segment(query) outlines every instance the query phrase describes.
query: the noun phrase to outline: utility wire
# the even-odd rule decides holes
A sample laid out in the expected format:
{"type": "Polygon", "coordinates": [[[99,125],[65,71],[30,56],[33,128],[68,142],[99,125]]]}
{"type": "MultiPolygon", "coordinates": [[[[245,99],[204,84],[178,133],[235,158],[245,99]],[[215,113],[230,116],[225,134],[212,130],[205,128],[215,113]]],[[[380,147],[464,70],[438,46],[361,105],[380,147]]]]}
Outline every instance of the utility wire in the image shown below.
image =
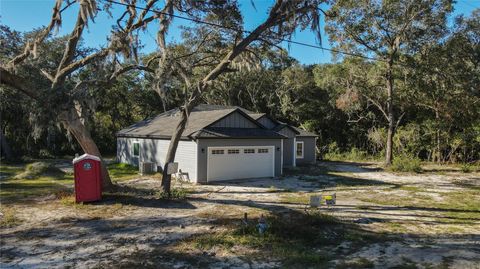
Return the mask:
{"type": "MultiPolygon", "coordinates": [[[[215,23],[205,21],[180,15],[172,14],[152,9],[147,9],[147,8],[115,1],[113,0],[104,0],[107,2],[127,7],[134,7],[135,9],[147,11],[176,18],[207,25],[219,28],[230,30],[247,34],[251,34],[251,31],[245,30],[240,30],[233,27],[230,27],[215,23]]],[[[302,46],[324,50],[332,52],[366,59],[375,61],[386,62],[383,60],[358,54],[334,49],[326,48],[322,46],[300,42],[287,39],[274,37],[270,36],[266,36],[280,41],[302,46]]]]}

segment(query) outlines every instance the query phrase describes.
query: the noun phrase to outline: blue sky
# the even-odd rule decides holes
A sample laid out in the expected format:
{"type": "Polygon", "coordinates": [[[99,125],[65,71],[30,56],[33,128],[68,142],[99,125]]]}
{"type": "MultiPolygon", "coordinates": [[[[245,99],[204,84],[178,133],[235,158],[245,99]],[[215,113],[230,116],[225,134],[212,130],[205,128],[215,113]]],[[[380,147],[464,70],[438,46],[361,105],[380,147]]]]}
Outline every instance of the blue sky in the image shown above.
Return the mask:
{"type": "MultiPolygon", "coordinates": [[[[18,31],[29,31],[33,29],[47,24],[50,18],[54,0],[0,0],[0,23],[4,24],[18,31]]],[[[106,39],[114,21],[104,12],[100,12],[96,19],[94,24],[90,24],[88,29],[84,36],[85,43],[89,46],[96,47],[103,46],[107,43],[106,39]]],[[[268,9],[274,0],[254,0],[255,7],[253,7],[250,0],[238,0],[241,6],[241,10],[244,20],[246,29],[252,29],[263,21],[267,15],[268,9]]],[[[327,51],[291,44],[293,45],[281,44],[289,51],[290,55],[304,64],[310,64],[332,62],[331,54],[327,51]]],[[[480,0],[459,0],[455,6],[455,15],[463,14],[468,15],[476,8],[480,8],[480,0]]],[[[153,25],[148,27],[147,31],[142,36],[142,41],[145,46],[142,51],[147,52],[154,50],[156,46],[155,42],[156,26],[153,25]]],[[[69,33],[72,28],[76,15],[77,9],[69,9],[62,15],[63,23],[58,35],[69,33]]],[[[314,33],[308,31],[298,31],[292,39],[299,42],[314,44],[317,42],[314,33]]],[[[179,36],[180,32],[179,28],[184,22],[176,18],[171,28],[169,35],[169,39],[179,41],[179,36]]],[[[329,44],[326,36],[322,34],[322,45],[328,48],[329,44]]],[[[116,8],[113,13],[118,13],[120,9],[116,8]]]]}

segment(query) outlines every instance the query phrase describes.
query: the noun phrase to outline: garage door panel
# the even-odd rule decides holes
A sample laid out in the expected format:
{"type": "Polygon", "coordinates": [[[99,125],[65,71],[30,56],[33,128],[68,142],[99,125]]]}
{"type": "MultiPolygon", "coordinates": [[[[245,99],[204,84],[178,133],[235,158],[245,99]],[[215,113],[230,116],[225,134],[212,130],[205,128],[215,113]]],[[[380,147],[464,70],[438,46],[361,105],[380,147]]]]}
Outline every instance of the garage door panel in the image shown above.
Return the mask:
{"type": "Polygon", "coordinates": [[[207,167],[208,181],[215,181],[246,178],[267,177],[273,177],[274,173],[274,147],[270,146],[257,147],[208,147],[208,163],[207,167]]]}

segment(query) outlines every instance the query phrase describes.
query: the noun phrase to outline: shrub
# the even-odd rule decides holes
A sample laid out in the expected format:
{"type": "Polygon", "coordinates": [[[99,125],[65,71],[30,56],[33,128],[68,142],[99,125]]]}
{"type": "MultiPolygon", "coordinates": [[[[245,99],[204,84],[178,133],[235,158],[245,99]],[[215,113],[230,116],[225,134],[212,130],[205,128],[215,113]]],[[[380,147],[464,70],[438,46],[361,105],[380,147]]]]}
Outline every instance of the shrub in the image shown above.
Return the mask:
{"type": "Polygon", "coordinates": [[[394,159],[392,164],[390,168],[391,171],[398,172],[412,172],[419,173],[422,171],[420,159],[413,157],[409,157],[403,156],[405,157],[398,157],[394,159]]]}
{"type": "Polygon", "coordinates": [[[462,163],[461,170],[464,173],[468,173],[472,172],[473,168],[473,166],[471,164],[465,163],[463,165],[462,163]]]}

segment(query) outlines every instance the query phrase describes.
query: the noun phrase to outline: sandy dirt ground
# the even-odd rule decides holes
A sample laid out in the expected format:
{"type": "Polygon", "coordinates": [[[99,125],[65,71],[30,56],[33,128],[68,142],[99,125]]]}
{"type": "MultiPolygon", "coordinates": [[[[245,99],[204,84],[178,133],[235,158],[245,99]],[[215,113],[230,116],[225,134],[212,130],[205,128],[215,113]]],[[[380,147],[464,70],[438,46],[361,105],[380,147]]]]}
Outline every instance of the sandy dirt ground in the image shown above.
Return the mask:
{"type": "MultiPolygon", "coordinates": [[[[395,174],[378,170],[368,165],[340,163],[321,163],[316,165],[328,168],[332,173],[321,175],[295,174],[279,179],[263,179],[232,182],[216,185],[182,185],[190,191],[186,200],[166,201],[136,194],[127,194],[123,197],[108,197],[101,202],[83,205],[75,205],[55,196],[45,197],[19,204],[9,205],[21,221],[19,225],[9,228],[3,228],[0,233],[1,268],[128,268],[129,261],[141,259],[144,267],[171,268],[196,268],[188,257],[169,252],[167,247],[193,235],[217,232],[224,228],[218,224],[218,219],[233,218],[241,219],[245,211],[251,215],[267,211],[279,213],[294,209],[305,210],[309,195],[337,193],[337,204],[330,208],[322,207],[318,210],[350,222],[355,222],[365,230],[398,235],[403,240],[373,243],[347,255],[347,259],[365,258],[373,262],[375,268],[386,268],[403,265],[407,262],[416,264],[420,268],[480,268],[480,202],[477,208],[469,209],[464,217],[460,211],[453,217],[443,209],[422,202],[421,198],[432,203],[442,202],[448,193],[458,193],[471,188],[478,188],[480,184],[480,175],[474,173],[466,174],[454,172],[415,174],[395,174]],[[402,206],[402,200],[392,202],[392,197],[405,197],[402,199],[418,199],[421,206],[402,206]],[[155,260],[145,253],[155,250],[155,260]]],[[[244,256],[218,252],[201,254],[208,257],[208,268],[279,268],[282,264],[277,260],[252,260],[244,256]]],[[[159,190],[159,181],[145,176],[121,184],[147,190],[159,190]]],[[[341,247],[348,248],[348,244],[341,247]]]]}

